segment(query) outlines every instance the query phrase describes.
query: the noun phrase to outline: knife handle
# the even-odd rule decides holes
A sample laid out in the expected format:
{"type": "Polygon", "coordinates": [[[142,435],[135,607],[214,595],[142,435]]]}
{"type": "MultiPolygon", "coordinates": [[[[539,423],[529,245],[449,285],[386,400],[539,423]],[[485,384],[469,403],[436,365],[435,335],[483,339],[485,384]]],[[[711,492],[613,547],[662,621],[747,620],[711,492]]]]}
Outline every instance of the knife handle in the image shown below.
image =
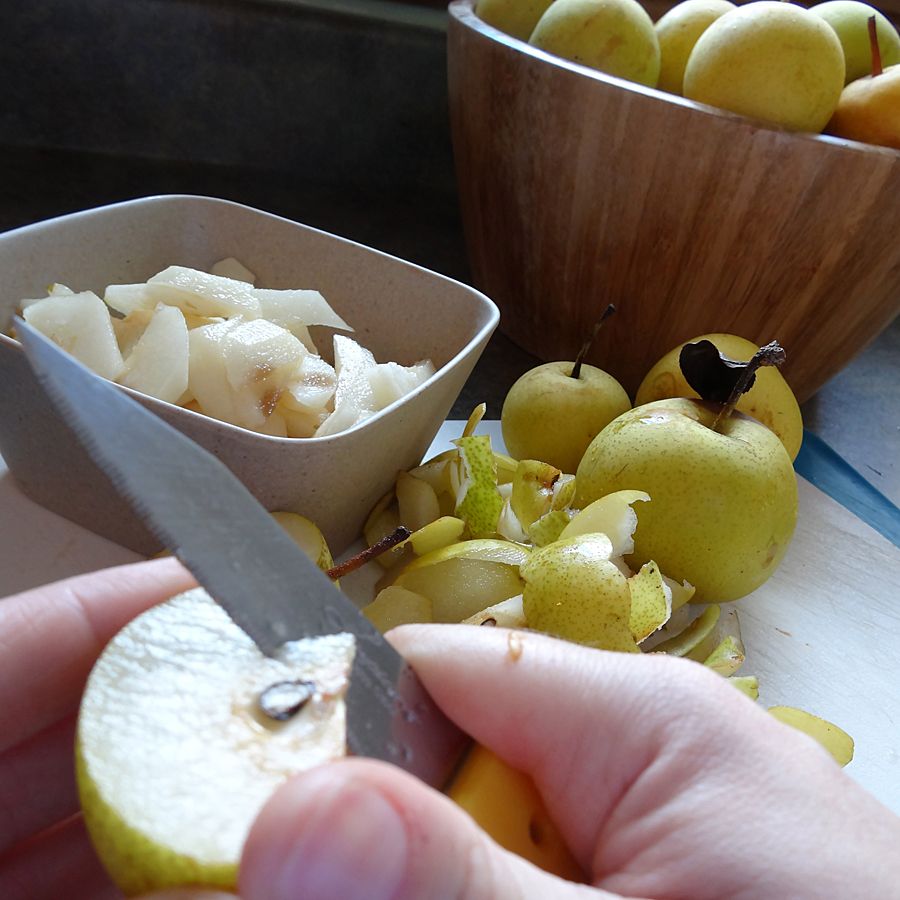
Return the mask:
{"type": "Polygon", "coordinates": [[[476,744],[467,754],[447,790],[448,796],[470,815],[481,828],[500,845],[550,873],[576,882],[585,883],[584,873],[575,861],[546,811],[538,791],[528,776],[510,767],[489,750],[476,744]]]}

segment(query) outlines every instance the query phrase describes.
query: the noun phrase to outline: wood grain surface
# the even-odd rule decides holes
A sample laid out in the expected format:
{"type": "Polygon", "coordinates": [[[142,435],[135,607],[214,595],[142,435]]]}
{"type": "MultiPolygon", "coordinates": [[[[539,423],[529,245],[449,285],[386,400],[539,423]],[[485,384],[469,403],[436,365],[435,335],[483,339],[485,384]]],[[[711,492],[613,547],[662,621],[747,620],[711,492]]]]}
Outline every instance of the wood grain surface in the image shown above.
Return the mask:
{"type": "Polygon", "coordinates": [[[448,56],[452,132],[464,227],[475,283],[502,308],[501,329],[523,348],[546,360],[572,359],[589,328],[610,301],[620,310],[599,336],[589,360],[612,372],[632,394],[651,364],[677,344],[707,331],[733,332],[762,343],[777,338],[789,352],[784,374],[802,403],[891,322],[900,309],[900,206],[900,152],[821,136],[791,134],[570,64],[502,34],[474,17],[471,0],[456,0],[450,7],[448,56]]]}

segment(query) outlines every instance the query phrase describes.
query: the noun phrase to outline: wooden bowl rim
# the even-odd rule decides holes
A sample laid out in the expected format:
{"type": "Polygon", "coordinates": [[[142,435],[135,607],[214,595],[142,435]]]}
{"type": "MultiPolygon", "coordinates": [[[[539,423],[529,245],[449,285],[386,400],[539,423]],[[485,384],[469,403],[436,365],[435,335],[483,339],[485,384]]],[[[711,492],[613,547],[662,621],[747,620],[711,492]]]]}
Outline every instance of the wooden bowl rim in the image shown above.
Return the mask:
{"type": "Polygon", "coordinates": [[[514,51],[550,64],[558,68],[587,77],[596,82],[641,95],[655,101],[677,105],[695,114],[733,122],[745,126],[749,124],[757,129],[787,136],[804,141],[859,153],[885,155],[895,158],[900,157],[900,150],[831,135],[808,132],[797,132],[779,128],[763,121],[732,112],[610,75],[539,49],[522,40],[507,34],[480,19],[474,10],[476,0],[452,0],[448,6],[449,15],[463,26],[494,42],[502,44],[514,51]]]}

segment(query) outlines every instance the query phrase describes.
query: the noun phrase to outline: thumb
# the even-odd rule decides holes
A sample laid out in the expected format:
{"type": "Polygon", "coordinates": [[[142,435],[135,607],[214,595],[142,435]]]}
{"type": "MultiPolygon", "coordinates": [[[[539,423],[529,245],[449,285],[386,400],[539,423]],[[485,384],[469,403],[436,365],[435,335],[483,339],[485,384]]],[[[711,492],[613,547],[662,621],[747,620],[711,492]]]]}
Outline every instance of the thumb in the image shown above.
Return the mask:
{"type": "Polygon", "coordinates": [[[427,900],[434,897],[461,900],[495,900],[552,896],[561,900],[605,896],[588,887],[575,885],[547,874],[495,844],[461,809],[414,777],[387,764],[361,759],[347,759],[317,768],[292,779],[277,792],[260,814],[245,845],[240,874],[240,896],[246,900],[356,900],[427,900]]]}

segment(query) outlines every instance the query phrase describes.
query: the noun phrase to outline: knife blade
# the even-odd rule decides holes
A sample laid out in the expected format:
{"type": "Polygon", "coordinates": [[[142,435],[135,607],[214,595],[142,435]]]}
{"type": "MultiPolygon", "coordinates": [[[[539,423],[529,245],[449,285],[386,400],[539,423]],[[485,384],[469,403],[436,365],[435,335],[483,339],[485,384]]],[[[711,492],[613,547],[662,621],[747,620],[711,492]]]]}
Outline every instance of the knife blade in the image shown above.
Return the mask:
{"type": "Polygon", "coordinates": [[[208,592],[268,656],[287,641],[345,631],[356,636],[357,648],[346,698],[347,742],[351,753],[392,762],[435,787],[444,787],[470,741],[438,708],[405,661],[325,574],[307,557],[223,463],[112,384],[89,370],[21,319],[15,319],[16,332],[41,387],[93,459],[152,533],[182,561],[208,592]]]}

